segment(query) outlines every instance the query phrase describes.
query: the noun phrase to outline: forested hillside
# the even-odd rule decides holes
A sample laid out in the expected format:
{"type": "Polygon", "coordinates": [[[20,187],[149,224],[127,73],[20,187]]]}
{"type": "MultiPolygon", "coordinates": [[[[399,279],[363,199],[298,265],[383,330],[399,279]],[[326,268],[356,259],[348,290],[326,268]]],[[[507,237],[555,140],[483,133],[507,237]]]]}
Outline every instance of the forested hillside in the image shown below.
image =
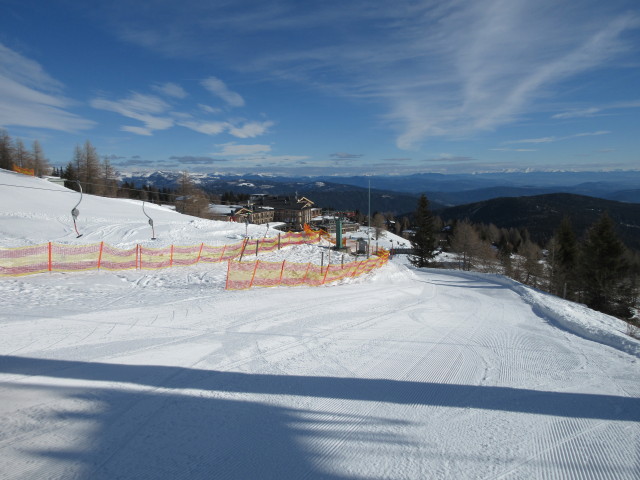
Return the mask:
{"type": "Polygon", "coordinates": [[[526,228],[535,242],[544,245],[552,236],[565,216],[569,217],[577,234],[582,235],[603,213],[607,213],[614,222],[621,240],[630,248],[640,251],[640,204],[624,203],[580,195],[556,193],[543,195],[523,197],[505,197],[443,209],[436,212],[446,221],[468,219],[473,223],[494,224],[501,228],[526,228]]]}

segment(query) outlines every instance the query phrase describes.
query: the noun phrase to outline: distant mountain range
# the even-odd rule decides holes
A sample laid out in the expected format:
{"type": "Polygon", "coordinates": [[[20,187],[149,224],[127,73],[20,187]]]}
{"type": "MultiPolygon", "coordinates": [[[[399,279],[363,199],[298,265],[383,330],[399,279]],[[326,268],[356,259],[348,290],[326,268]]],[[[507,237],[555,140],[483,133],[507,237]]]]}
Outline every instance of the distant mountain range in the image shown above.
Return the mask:
{"type": "MultiPolygon", "coordinates": [[[[367,213],[369,206],[369,188],[340,183],[341,177],[320,178],[316,177],[298,177],[294,178],[253,175],[244,176],[215,174],[191,174],[192,181],[206,192],[220,194],[227,192],[250,194],[293,195],[308,196],[317,206],[343,211],[358,210],[363,213],[367,213]]],[[[402,214],[414,211],[417,204],[418,195],[377,188],[372,188],[370,193],[371,197],[371,212],[391,212],[395,214],[402,214]]],[[[145,173],[122,174],[119,180],[131,182],[139,188],[144,185],[177,189],[181,175],[179,172],[154,172],[145,173]]],[[[444,206],[436,203],[436,207],[444,206]]]]}
{"type": "MultiPolygon", "coordinates": [[[[312,177],[279,177],[267,175],[191,174],[193,181],[205,191],[220,194],[227,192],[252,194],[257,193],[306,196],[315,202],[317,206],[339,210],[357,210],[366,214],[371,203],[371,212],[390,212],[398,216],[409,214],[415,210],[419,194],[426,193],[433,211],[446,219],[469,219],[474,222],[493,223],[499,227],[527,228],[535,241],[543,245],[553,234],[565,214],[571,217],[577,234],[581,235],[606,210],[618,225],[621,238],[630,247],[640,250],[640,171],[610,172],[551,172],[471,174],[456,175],[422,174],[402,176],[342,177],[334,176],[312,177]]],[[[181,174],[177,172],[154,172],[122,175],[120,180],[132,182],[139,187],[144,185],[177,189],[181,174]]]]}
{"type": "MultiPolygon", "coordinates": [[[[609,172],[528,172],[469,174],[457,174],[447,175],[430,173],[399,176],[351,176],[284,177],[256,174],[239,175],[223,174],[191,174],[192,180],[208,192],[221,193],[229,191],[236,193],[270,193],[276,195],[297,193],[312,196],[317,205],[341,209],[367,211],[369,194],[362,195],[371,188],[371,211],[390,211],[398,214],[414,211],[418,195],[425,193],[433,206],[452,206],[502,197],[515,197],[557,193],[569,193],[625,202],[640,203],[640,171],[614,171],[609,172]]],[[[176,188],[181,173],[169,171],[123,174],[120,179],[130,181],[138,186],[147,185],[176,188]]]]}

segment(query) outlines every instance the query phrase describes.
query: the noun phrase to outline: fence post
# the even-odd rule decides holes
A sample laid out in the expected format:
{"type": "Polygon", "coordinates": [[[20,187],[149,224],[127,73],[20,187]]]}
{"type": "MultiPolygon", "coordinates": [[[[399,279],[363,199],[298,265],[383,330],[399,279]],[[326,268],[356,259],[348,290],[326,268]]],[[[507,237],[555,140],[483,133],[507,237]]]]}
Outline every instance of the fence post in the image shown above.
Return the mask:
{"type": "Polygon", "coordinates": [[[311,263],[308,263],[307,266],[307,270],[306,268],[305,274],[302,280],[302,283],[305,284],[306,284],[306,280],[311,263]]]}
{"type": "Polygon", "coordinates": [[[281,246],[281,233],[278,233],[278,250],[280,250],[281,246]]]}
{"type": "Polygon", "coordinates": [[[227,277],[226,279],[225,290],[228,290],[229,278],[230,270],[231,258],[229,261],[228,259],[227,277]]]}
{"type": "Polygon", "coordinates": [[[241,249],[240,257],[239,261],[241,261],[247,244],[249,239],[247,237],[243,242],[242,251],[241,249]]]}
{"type": "Polygon", "coordinates": [[[141,252],[139,252],[140,248],[140,246],[138,243],[136,246],[136,269],[138,269],[138,265],[140,261],[140,269],[141,267],[141,252]]]}
{"type": "Polygon", "coordinates": [[[173,261],[174,246],[172,243],[170,250],[170,267],[172,267],[173,261]]]}
{"type": "Polygon", "coordinates": [[[285,264],[286,260],[283,260],[281,270],[279,282],[280,283],[277,285],[281,285],[283,276],[284,268],[285,268],[285,264]]]}
{"type": "Polygon", "coordinates": [[[223,258],[224,254],[226,250],[226,243],[223,247],[220,257],[218,261],[220,261],[221,262],[223,258]]]}
{"type": "Polygon", "coordinates": [[[260,241],[260,239],[257,239],[256,242],[256,257],[258,256],[260,241]]]}
{"type": "Polygon", "coordinates": [[[48,271],[51,272],[52,270],[52,243],[50,242],[48,242],[48,271]]]}
{"type": "Polygon", "coordinates": [[[330,264],[328,264],[328,265],[323,278],[322,285],[324,285],[326,280],[327,275],[330,267],[330,264]]]}
{"type": "Polygon", "coordinates": [[[259,262],[259,260],[256,260],[253,273],[252,276],[249,286],[249,288],[251,288],[255,277],[259,262]]]}
{"type": "Polygon", "coordinates": [[[101,241],[100,246],[99,256],[98,261],[97,268],[99,271],[101,264],[101,260],[103,252],[103,247],[104,243],[105,242],[101,241]]]}
{"type": "Polygon", "coordinates": [[[196,263],[200,263],[199,262],[201,255],[202,250],[204,245],[204,244],[202,241],[200,248],[196,262],[196,263]]]}

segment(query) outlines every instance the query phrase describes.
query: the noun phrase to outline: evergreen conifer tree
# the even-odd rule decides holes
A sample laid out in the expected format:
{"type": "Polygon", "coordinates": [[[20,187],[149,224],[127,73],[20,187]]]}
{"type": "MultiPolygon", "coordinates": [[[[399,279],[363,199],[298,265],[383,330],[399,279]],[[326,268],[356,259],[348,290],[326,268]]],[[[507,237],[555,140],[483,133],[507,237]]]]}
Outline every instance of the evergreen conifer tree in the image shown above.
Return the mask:
{"type": "Polygon", "coordinates": [[[591,308],[627,319],[631,314],[631,306],[629,302],[632,297],[629,291],[632,287],[628,280],[630,266],[626,256],[626,251],[625,247],[616,234],[614,223],[607,214],[603,214],[597,222],[590,228],[582,249],[581,262],[582,283],[585,303],[591,308]]]}
{"type": "Polygon", "coordinates": [[[577,287],[577,272],[579,252],[576,237],[569,217],[565,216],[563,219],[555,236],[557,244],[557,250],[555,253],[554,278],[552,278],[552,287],[555,293],[564,297],[573,298],[577,287]]]}
{"type": "Polygon", "coordinates": [[[409,257],[410,262],[417,267],[428,267],[435,256],[436,250],[434,219],[429,207],[429,203],[426,195],[422,194],[419,200],[415,214],[415,234],[411,241],[414,254],[409,257]]]}
{"type": "Polygon", "coordinates": [[[13,170],[13,147],[11,139],[6,130],[0,130],[0,168],[9,170],[13,170]]]}
{"type": "Polygon", "coordinates": [[[62,173],[61,178],[65,179],[65,187],[74,190],[79,191],[79,188],[77,184],[78,176],[77,170],[75,165],[73,161],[70,161],[62,173]]]}

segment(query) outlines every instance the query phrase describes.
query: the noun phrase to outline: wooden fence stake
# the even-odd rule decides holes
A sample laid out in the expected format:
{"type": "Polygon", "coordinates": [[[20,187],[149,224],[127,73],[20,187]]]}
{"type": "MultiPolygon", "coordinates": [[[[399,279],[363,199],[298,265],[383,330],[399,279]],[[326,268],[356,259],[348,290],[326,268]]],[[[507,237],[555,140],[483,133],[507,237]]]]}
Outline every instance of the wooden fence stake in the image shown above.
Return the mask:
{"type": "Polygon", "coordinates": [[[97,266],[98,270],[100,269],[102,256],[103,252],[103,247],[104,243],[105,242],[101,241],[99,255],[98,262],[97,266]]]}
{"type": "Polygon", "coordinates": [[[324,275],[322,283],[324,286],[326,279],[330,266],[330,264],[328,264],[327,268],[324,275]]]}
{"type": "Polygon", "coordinates": [[[231,260],[232,259],[228,260],[228,264],[227,275],[226,281],[225,290],[228,290],[229,280],[230,268],[231,260]]]}
{"type": "Polygon", "coordinates": [[[255,277],[258,266],[259,260],[256,260],[253,273],[252,276],[249,286],[249,288],[251,288],[255,277]]]}
{"type": "Polygon", "coordinates": [[[282,265],[280,276],[279,283],[279,285],[281,285],[284,271],[285,265],[286,260],[283,260],[282,265]]]}
{"type": "Polygon", "coordinates": [[[199,263],[200,257],[201,259],[201,254],[204,244],[202,241],[200,248],[196,262],[196,264],[199,263]]]}
{"type": "Polygon", "coordinates": [[[248,242],[248,238],[246,238],[243,243],[242,249],[240,254],[240,258],[239,260],[241,261],[247,244],[248,242]]]}

